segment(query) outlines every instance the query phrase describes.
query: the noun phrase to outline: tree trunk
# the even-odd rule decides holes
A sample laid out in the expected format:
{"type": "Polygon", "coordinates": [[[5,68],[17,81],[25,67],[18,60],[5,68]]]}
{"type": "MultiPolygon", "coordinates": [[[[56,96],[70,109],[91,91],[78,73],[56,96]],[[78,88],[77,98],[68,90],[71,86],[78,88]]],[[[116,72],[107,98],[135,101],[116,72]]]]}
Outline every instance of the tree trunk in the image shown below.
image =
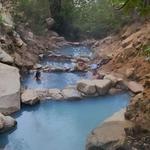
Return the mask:
{"type": "Polygon", "coordinates": [[[61,5],[62,7],[61,3],[62,5],[62,0],[49,0],[50,2],[50,8],[51,14],[54,19],[58,16],[61,10],[61,5]]]}

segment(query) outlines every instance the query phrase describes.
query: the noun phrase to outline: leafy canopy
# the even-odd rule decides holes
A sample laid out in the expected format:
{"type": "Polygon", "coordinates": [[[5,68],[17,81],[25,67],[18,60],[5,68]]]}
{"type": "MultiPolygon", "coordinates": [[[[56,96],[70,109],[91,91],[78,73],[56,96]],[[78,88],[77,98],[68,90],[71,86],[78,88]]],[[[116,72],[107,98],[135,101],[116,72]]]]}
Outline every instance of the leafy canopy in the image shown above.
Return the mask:
{"type": "Polygon", "coordinates": [[[149,15],[150,13],[150,0],[110,0],[115,9],[123,9],[128,12],[132,12],[135,11],[140,15],[149,15]]]}

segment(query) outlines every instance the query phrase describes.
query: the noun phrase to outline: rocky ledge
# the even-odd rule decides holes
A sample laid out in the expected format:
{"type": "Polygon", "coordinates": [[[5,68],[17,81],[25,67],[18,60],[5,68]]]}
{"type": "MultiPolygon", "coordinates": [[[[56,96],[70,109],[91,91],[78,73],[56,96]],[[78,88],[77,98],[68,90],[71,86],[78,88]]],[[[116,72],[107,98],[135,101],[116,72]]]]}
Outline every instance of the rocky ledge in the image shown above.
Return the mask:
{"type": "Polygon", "coordinates": [[[111,81],[107,79],[102,79],[104,80],[82,80],[77,83],[77,85],[68,87],[62,90],[60,89],[44,89],[40,90],[36,89],[29,89],[25,90],[21,96],[22,103],[27,104],[33,105],[34,104],[40,102],[40,101],[45,99],[54,100],[78,100],[84,97],[93,96],[98,96],[107,94],[109,90],[111,87],[111,81]]]}
{"type": "Polygon", "coordinates": [[[26,104],[31,105],[35,104],[43,100],[47,100],[45,99],[52,100],[60,100],[58,101],[67,100],[77,100],[81,99],[81,94],[73,87],[68,87],[70,88],[66,88],[62,90],[58,89],[46,89],[40,90],[36,89],[32,90],[32,89],[25,90],[21,96],[21,99],[22,103],[26,104]]]}
{"type": "Polygon", "coordinates": [[[86,79],[78,81],[76,85],[67,87],[62,90],[63,89],[41,89],[43,90],[37,89],[28,89],[23,91],[21,97],[21,99],[22,103],[32,105],[46,99],[51,100],[61,100],[59,101],[68,100],[75,100],[84,99],[84,97],[88,97],[103,96],[107,94],[111,94],[112,95],[117,93],[122,92],[125,90],[129,90],[135,93],[141,92],[143,91],[143,87],[142,85],[135,82],[127,82],[120,78],[118,78],[112,75],[105,75],[103,79],[96,79],[90,80],[86,79]]]}

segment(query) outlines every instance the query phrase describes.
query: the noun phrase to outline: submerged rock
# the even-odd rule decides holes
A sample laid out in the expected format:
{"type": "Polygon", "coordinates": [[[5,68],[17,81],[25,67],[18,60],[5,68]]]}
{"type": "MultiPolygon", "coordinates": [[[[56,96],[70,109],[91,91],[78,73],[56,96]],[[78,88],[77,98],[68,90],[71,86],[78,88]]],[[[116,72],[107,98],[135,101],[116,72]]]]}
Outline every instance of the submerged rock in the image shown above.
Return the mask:
{"type": "Polygon", "coordinates": [[[0,63],[0,112],[5,114],[9,114],[18,111],[20,108],[20,79],[19,70],[17,68],[0,63]]]}
{"type": "Polygon", "coordinates": [[[16,120],[9,116],[4,116],[4,115],[0,113],[0,132],[4,132],[10,130],[13,126],[14,128],[17,123],[16,120]]]}

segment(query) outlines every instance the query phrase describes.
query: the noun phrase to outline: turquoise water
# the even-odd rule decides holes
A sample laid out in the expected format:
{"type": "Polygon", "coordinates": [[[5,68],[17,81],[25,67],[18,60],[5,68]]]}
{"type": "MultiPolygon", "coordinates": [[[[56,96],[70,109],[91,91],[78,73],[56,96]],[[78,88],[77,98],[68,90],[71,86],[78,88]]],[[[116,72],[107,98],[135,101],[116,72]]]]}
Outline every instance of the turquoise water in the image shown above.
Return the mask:
{"type": "MultiPolygon", "coordinates": [[[[91,49],[88,48],[83,46],[79,46],[77,47],[65,47],[60,50],[58,50],[54,51],[54,54],[64,55],[68,56],[77,57],[85,57],[92,58],[92,54],[91,49]]],[[[52,60],[49,58],[45,56],[44,58],[45,59],[41,61],[41,64],[44,65],[50,65],[54,67],[64,67],[64,66],[72,68],[75,64],[72,62],[70,61],[72,60],[63,61],[65,60],[52,60]]]]}
{"type": "Polygon", "coordinates": [[[42,73],[42,78],[41,82],[37,82],[37,81],[32,78],[34,78],[34,74],[29,74],[28,76],[24,77],[22,81],[22,85],[28,88],[32,89],[36,88],[40,89],[45,88],[59,88],[61,89],[69,85],[75,85],[77,81],[81,80],[82,79],[88,78],[91,76],[87,73],[42,73]]]}
{"type": "Polygon", "coordinates": [[[101,123],[104,120],[115,112],[126,106],[128,102],[129,96],[126,94],[121,94],[121,95],[101,97],[102,98],[90,98],[86,100],[73,102],[43,102],[42,104],[31,107],[24,107],[23,110],[15,115],[18,123],[17,129],[13,132],[9,134],[0,135],[0,143],[1,147],[5,148],[5,150],[84,150],[85,148],[86,139],[91,130],[101,123]]]}
{"type": "Polygon", "coordinates": [[[84,57],[91,57],[92,55],[91,49],[84,46],[79,46],[77,47],[65,47],[60,50],[54,51],[58,54],[65,55],[73,56],[74,57],[78,57],[78,56],[82,57],[86,56],[84,57]]]}
{"type": "MultiPolygon", "coordinates": [[[[94,98],[87,98],[81,101],[62,102],[52,101],[48,101],[31,107],[27,106],[22,106],[22,110],[14,115],[18,123],[16,130],[4,134],[0,134],[0,149],[9,150],[84,150],[85,148],[86,139],[91,130],[97,126],[114,113],[125,107],[128,104],[129,98],[128,94],[120,94],[120,95],[100,97],[94,98]]],[[[79,80],[85,78],[91,78],[87,73],[42,73],[42,82],[37,82],[33,80],[34,74],[30,74],[23,78],[22,83],[23,86],[34,89],[36,88],[40,89],[47,88],[63,88],[68,85],[73,85],[79,80]]],[[[70,55],[74,56],[81,55],[86,55],[90,56],[90,50],[84,47],[74,47],[72,48],[65,48],[60,52],[66,55],[70,55]]],[[[63,65],[63,63],[59,61],[54,63],[57,63],[63,65]]]]}
{"type": "MultiPolygon", "coordinates": [[[[42,75],[42,81],[40,82],[33,80],[34,76],[35,75],[31,73],[31,74],[25,76],[22,80],[22,85],[27,88],[33,89],[36,88],[40,89],[45,88],[61,88],[61,89],[69,85],[75,85],[77,81],[82,80],[80,79],[90,78],[91,75],[92,74],[83,72],[84,73],[70,73],[65,72],[47,73],[43,72],[42,75]]],[[[60,50],[56,50],[55,52],[56,54],[58,53],[63,55],[67,55],[75,57],[78,56],[83,56],[90,57],[92,56],[91,49],[88,48],[83,46],[79,46],[77,47],[65,47],[60,50]]],[[[55,60],[51,60],[45,57],[41,62],[42,65],[51,65],[55,67],[65,67],[63,66],[71,67],[75,65],[70,61],[55,60]]]]}

